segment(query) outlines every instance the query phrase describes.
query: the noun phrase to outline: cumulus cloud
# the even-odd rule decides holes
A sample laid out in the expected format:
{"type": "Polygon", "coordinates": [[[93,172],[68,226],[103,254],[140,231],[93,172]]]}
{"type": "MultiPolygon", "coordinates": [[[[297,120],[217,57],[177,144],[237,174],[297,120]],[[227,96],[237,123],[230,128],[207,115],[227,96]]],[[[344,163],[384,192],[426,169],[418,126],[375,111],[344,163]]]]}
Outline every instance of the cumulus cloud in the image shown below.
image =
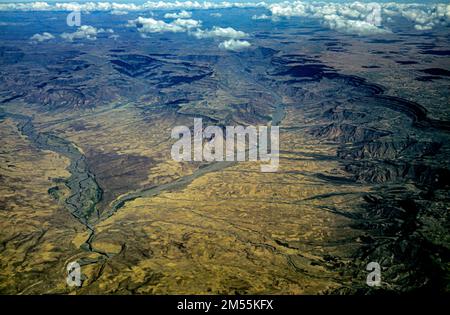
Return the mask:
{"type": "Polygon", "coordinates": [[[56,7],[54,7],[45,2],[32,2],[28,3],[1,3],[0,6],[0,10],[3,11],[17,10],[26,11],[46,11],[51,10],[56,7]]]}
{"type": "Polygon", "coordinates": [[[201,21],[190,19],[183,19],[179,18],[169,23],[151,18],[138,17],[137,19],[129,20],[127,26],[130,27],[136,27],[140,33],[146,33],[173,32],[189,32],[189,34],[199,39],[208,38],[228,38],[237,39],[249,36],[245,32],[239,31],[231,27],[224,28],[215,26],[209,30],[205,30],[201,29],[201,21]]]}
{"type": "Polygon", "coordinates": [[[415,29],[420,31],[431,30],[433,28],[433,24],[431,22],[430,24],[424,25],[416,24],[414,27],[415,29]]]}
{"type": "Polygon", "coordinates": [[[273,17],[282,17],[286,18],[297,17],[303,17],[319,19],[328,27],[335,30],[363,35],[386,33],[390,32],[389,28],[384,25],[386,21],[392,23],[394,17],[404,18],[412,22],[416,30],[428,30],[439,24],[444,25],[450,24],[450,4],[414,4],[390,2],[371,3],[353,2],[341,2],[337,3],[329,2],[315,2],[297,1],[289,2],[285,1],[280,3],[272,3],[267,6],[273,17]]]}
{"type": "Polygon", "coordinates": [[[223,38],[238,39],[243,38],[249,36],[245,32],[239,31],[231,27],[228,27],[224,28],[215,26],[210,30],[202,30],[200,29],[191,34],[193,35],[193,36],[200,39],[207,38],[218,38],[222,37],[223,38]]]}
{"type": "Polygon", "coordinates": [[[398,4],[395,6],[390,3],[389,12],[392,16],[392,12],[396,13],[400,15],[410,21],[414,23],[417,30],[428,30],[438,25],[446,25],[450,24],[450,4],[438,4],[430,6],[421,5],[403,4],[398,4]]]}
{"type": "Polygon", "coordinates": [[[377,3],[362,3],[358,2],[350,3],[310,3],[299,1],[295,1],[291,3],[285,2],[272,4],[268,6],[272,16],[283,17],[302,17],[315,18],[321,20],[325,26],[339,31],[364,35],[386,33],[390,31],[381,27],[381,6],[377,3]]]}
{"type": "Polygon", "coordinates": [[[114,10],[110,11],[110,14],[115,15],[127,15],[128,13],[128,11],[120,10],[114,10]]]}
{"type": "Polygon", "coordinates": [[[137,19],[129,20],[127,26],[130,27],[136,27],[143,37],[147,37],[146,33],[153,33],[172,32],[176,33],[181,32],[185,32],[192,36],[196,37],[197,39],[214,38],[228,39],[219,44],[219,48],[234,51],[244,50],[252,45],[248,41],[238,40],[249,36],[246,33],[235,29],[231,27],[222,28],[222,27],[215,26],[211,29],[205,30],[201,29],[201,21],[190,19],[183,19],[179,18],[169,23],[151,18],[138,17],[137,19]]]}
{"type": "Polygon", "coordinates": [[[184,19],[190,18],[192,17],[192,13],[184,10],[178,13],[166,13],[164,16],[164,18],[171,19],[183,18],[184,19]]]}
{"type": "Polygon", "coordinates": [[[222,27],[215,26],[211,29],[205,30],[201,29],[201,21],[190,19],[184,19],[178,18],[170,23],[152,18],[137,17],[137,19],[129,20],[127,26],[130,27],[136,27],[140,33],[144,34],[147,33],[176,32],[187,32],[191,35],[199,39],[210,38],[219,38],[240,39],[249,36],[246,33],[235,29],[231,27],[222,28],[222,27]]]}
{"type": "Polygon", "coordinates": [[[324,24],[333,29],[339,31],[361,35],[381,34],[386,33],[391,33],[388,29],[381,28],[370,22],[360,20],[356,20],[346,19],[342,17],[335,15],[325,15],[324,18],[324,24]]]}
{"type": "Polygon", "coordinates": [[[137,19],[133,20],[129,20],[127,26],[132,27],[136,27],[140,33],[144,34],[147,33],[175,32],[185,32],[193,28],[199,27],[201,23],[200,21],[189,19],[178,19],[169,23],[151,18],[138,17],[137,19]]]}
{"type": "Polygon", "coordinates": [[[71,33],[65,33],[61,34],[62,38],[67,40],[72,41],[76,39],[82,39],[95,40],[97,39],[97,35],[101,33],[111,33],[115,32],[111,29],[106,30],[102,28],[98,29],[92,26],[86,25],[81,25],[75,32],[71,33]]]}
{"type": "Polygon", "coordinates": [[[252,45],[247,41],[231,39],[220,43],[219,46],[219,48],[232,51],[240,51],[246,49],[247,49],[252,45]]]}
{"type": "Polygon", "coordinates": [[[222,14],[217,12],[213,12],[215,13],[211,13],[210,16],[215,17],[222,17],[222,14]]]}
{"type": "Polygon", "coordinates": [[[46,32],[44,32],[41,34],[38,33],[33,35],[30,39],[31,40],[37,42],[41,42],[56,38],[52,35],[53,34],[46,32]]]}
{"type": "Polygon", "coordinates": [[[192,19],[181,19],[179,18],[172,22],[172,24],[173,24],[181,27],[186,30],[189,30],[197,28],[201,26],[201,21],[196,20],[192,19]]]}

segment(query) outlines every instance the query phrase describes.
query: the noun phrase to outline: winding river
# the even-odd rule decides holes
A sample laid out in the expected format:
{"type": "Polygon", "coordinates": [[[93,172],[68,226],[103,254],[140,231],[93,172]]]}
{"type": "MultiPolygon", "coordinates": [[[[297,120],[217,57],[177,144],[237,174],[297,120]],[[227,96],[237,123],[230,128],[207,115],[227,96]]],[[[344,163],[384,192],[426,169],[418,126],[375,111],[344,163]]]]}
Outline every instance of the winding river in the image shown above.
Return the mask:
{"type": "MultiPolygon", "coordinates": [[[[86,158],[78,148],[71,142],[62,138],[47,132],[38,132],[32,122],[32,118],[24,115],[4,112],[0,112],[0,119],[7,117],[17,121],[20,132],[24,135],[38,148],[42,150],[50,150],[66,157],[71,161],[68,170],[71,175],[64,183],[70,191],[70,195],[63,201],[66,207],[74,217],[88,229],[89,233],[88,238],[81,248],[90,252],[95,252],[107,257],[111,255],[100,251],[93,249],[92,243],[95,237],[95,224],[111,216],[121,208],[128,202],[141,197],[150,197],[155,196],[164,191],[172,191],[181,189],[185,187],[197,178],[211,172],[216,172],[236,164],[236,162],[225,161],[206,164],[201,166],[193,173],[172,182],[156,186],[145,188],[122,196],[115,200],[108,209],[100,213],[96,206],[102,200],[102,190],[96,181],[95,176],[89,169],[86,162],[86,158]]],[[[272,124],[277,126],[284,117],[284,105],[279,105],[274,110],[272,124]]]]}
{"type": "Polygon", "coordinates": [[[78,148],[70,142],[62,138],[46,132],[38,132],[32,122],[32,118],[24,115],[4,112],[0,112],[0,118],[10,118],[17,122],[19,131],[25,136],[39,149],[52,151],[66,157],[71,161],[68,170],[71,175],[64,183],[71,193],[64,201],[65,206],[74,217],[90,231],[90,237],[83,248],[93,252],[90,242],[94,233],[93,223],[98,220],[99,216],[96,205],[102,198],[102,190],[98,184],[93,173],[90,172],[86,162],[86,158],[78,148]]]}

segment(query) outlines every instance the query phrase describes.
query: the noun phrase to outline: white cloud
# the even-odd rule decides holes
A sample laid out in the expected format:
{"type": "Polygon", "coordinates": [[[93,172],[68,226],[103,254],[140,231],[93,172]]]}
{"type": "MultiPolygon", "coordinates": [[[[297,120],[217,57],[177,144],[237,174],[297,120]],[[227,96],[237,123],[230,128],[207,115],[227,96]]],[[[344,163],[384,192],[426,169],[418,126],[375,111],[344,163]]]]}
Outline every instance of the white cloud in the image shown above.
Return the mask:
{"type": "Polygon", "coordinates": [[[181,19],[179,18],[172,22],[172,24],[177,25],[181,27],[186,30],[189,30],[200,27],[201,25],[201,21],[190,19],[181,19]]]}
{"type": "Polygon", "coordinates": [[[178,13],[166,13],[164,16],[164,18],[173,19],[181,18],[185,19],[190,18],[192,17],[192,13],[184,10],[178,13]]]}
{"type": "Polygon", "coordinates": [[[212,38],[223,38],[229,39],[219,44],[219,47],[224,49],[236,51],[247,48],[251,45],[248,41],[236,40],[250,36],[244,32],[235,29],[231,27],[222,28],[215,25],[212,29],[206,30],[201,29],[201,21],[190,19],[183,19],[179,18],[169,23],[151,18],[138,17],[137,19],[129,20],[127,26],[130,27],[136,27],[143,37],[147,37],[146,33],[151,33],[172,32],[176,33],[181,32],[185,32],[192,36],[196,37],[197,39],[212,38]]]}
{"type": "Polygon", "coordinates": [[[215,26],[210,30],[202,30],[200,29],[193,33],[191,34],[195,37],[200,39],[207,38],[216,38],[220,37],[225,38],[238,39],[246,37],[249,35],[244,32],[233,29],[235,28],[230,27],[224,28],[215,26]]]}
{"type": "Polygon", "coordinates": [[[416,4],[389,2],[372,3],[352,2],[341,2],[337,3],[329,2],[317,2],[295,1],[289,2],[285,1],[280,3],[273,3],[267,6],[273,16],[289,18],[294,17],[303,17],[319,19],[327,26],[335,30],[363,35],[386,33],[391,32],[384,24],[384,22],[394,23],[393,17],[402,17],[412,22],[416,30],[428,30],[439,24],[450,24],[450,4],[416,4]]]}
{"type": "Polygon", "coordinates": [[[115,32],[111,29],[106,30],[102,28],[98,29],[92,26],[86,25],[81,25],[75,32],[71,33],[65,33],[61,34],[62,38],[67,40],[72,41],[76,39],[82,39],[95,40],[97,39],[97,35],[101,33],[111,33],[115,32]]]}
{"type": "Polygon", "coordinates": [[[217,12],[213,13],[211,13],[210,16],[215,17],[222,17],[222,14],[217,12]]]}
{"type": "Polygon", "coordinates": [[[136,27],[140,33],[144,34],[147,33],[175,32],[185,32],[191,29],[199,27],[202,23],[200,21],[189,19],[177,19],[169,23],[167,23],[161,20],[157,20],[152,18],[147,18],[139,17],[134,20],[129,20],[127,26],[132,27],[136,27]]]}
{"type": "Polygon", "coordinates": [[[381,6],[377,3],[362,3],[358,2],[350,3],[310,3],[299,1],[295,1],[291,3],[286,2],[269,5],[269,9],[273,16],[284,17],[302,17],[315,18],[320,20],[329,28],[344,32],[364,35],[386,33],[391,32],[387,29],[381,28],[381,6]]]}
{"type": "Polygon", "coordinates": [[[334,15],[328,15],[324,16],[324,24],[333,29],[343,32],[356,34],[361,35],[381,34],[386,33],[390,33],[389,29],[385,29],[378,27],[374,24],[366,21],[346,19],[337,15],[333,14],[334,15]]]}
{"type": "Polygon", "coordinates": [[[32,2],[28,3],[4,3],[0,4],[0,11],[20,10],[23,11],[43,11],[52,10],[53,7],[48,4],[49,3],[43,2],[32,2]]]}
{"type": "Polygon", "coordinates": [[[420,31],[431,30],[433,28],[433,24],[425,25],[416,24],[414,27],[415,27],[415,29],[420,31]]]}
{"type": "Polygon", "coordinates": [[[246,49],[247,49],[252,45],[247,41],[231,39],[220,43],[219,46],[219,48],[232,51],[240,51],[246,49]]]}
{"type": "Polygon", "coordinates": [[[30,39],[30,40],[40,42],[41,42],[56,38],[52,35],[53,34],[46,32],[44,32],[41,34],[38,33],[33,35],[30,39]]]}
{"type": "Polygon", "coordinates": [[[114,10],[110,11],[110,14],[115,15],[127,15],[128,13],[128,11],[120,10],[114,10]]]}

